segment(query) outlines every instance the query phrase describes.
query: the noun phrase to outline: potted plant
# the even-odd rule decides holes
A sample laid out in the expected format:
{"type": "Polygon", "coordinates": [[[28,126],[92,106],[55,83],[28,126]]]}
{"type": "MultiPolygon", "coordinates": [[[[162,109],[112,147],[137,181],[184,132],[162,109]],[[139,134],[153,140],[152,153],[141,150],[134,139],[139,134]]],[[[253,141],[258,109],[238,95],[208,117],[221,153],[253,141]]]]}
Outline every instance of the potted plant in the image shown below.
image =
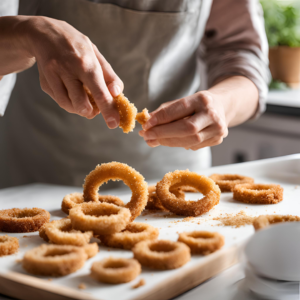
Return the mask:
{"type": "Polygon", "coordinates": [[[291,2],[287,5],[278,2],[278,0],[260,0],[264,11],[265,25],[269,46],[270,47],[269,51],[270,69],[273,79],[285,82],[290,88],[296,88],[300,86],[300,5],[298,8],[295,0],[295,5],[291,2]]]}

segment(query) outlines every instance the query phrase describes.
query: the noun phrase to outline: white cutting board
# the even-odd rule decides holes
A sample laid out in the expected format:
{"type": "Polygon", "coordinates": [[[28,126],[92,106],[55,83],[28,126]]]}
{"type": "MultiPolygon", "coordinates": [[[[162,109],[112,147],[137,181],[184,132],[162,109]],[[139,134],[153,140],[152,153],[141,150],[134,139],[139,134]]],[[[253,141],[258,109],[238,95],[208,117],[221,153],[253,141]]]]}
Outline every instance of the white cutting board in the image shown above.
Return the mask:
{"type": "MultiPolygon", "coordinates": [[[[89,277],[91,264],[95,261],[111,256],[122,257],[132,257],[132,252],[100,246],[100,251],[97,256],[87,261],[84,267],[76,273],[60,278],[54,278],[50,281],[45,277],[29,276],[16,261],[24,256],[24,252],[44,242],[36,233],[8,234],[20,238],[20,250],[17,254],[0,258],[0,293],[24,299],[74,299],[118,299],[122,300],[133,299],[169,299],[193,287],[237,262],[239,248],[254,232],[253,226],[249,225],[238,228],[218,226],[219,222],[211,219],[223,213],[236,213],[243,210],[249,215],[256,216],[262,214],[287,214],[300,215],[300,155],[291,155],[291,156],[212,168],[199,172],[200,174],[209,175],[213,173],[225,173],[240,174],[253,177],[257,183],[272,183],[281,184],[284,189],[284,199],[281,203],[274,205],[255,205],[239,203],[232,199],[232,193],[223,193],[219,204],[207,213],[190,221],[183,222],[184,217],[177,216],[165,217],[168,213],[156,213],[152,215],[141,216],[136,219],[137,222],[146,222],[160,229],[159,238],[177,241],[178,232],[200,230],[217,231],[225,236],[225,246],[220,250],[208,256],[193,255],[191,261],[181,268],[168,271],[157,271],[144,268],[141,275],[131,283],[116,285],[112,285],[99,283],[89,277]],[[138,289],[130,288],[141,278],[145,279],[146,284],[138,289]],[[78,290],[79,283],[83,283],[87,286],[85,290],[78,290]]],[[[48,210],[51,214],[51,220],[58,219],[66,216],[60,209],[62,198],[69,193],[83,190],[79,188],[38,184],[0,190],[0,210],[15,207],[38,207],[48,210]]],[[[111,190],[104,193],[120,196],[123,201],[127,202],[130,198],[130,194],[117,190],[111,190]]],[[[191,197],[196,200],[196,194],[188,194],[187,198],[191,197]]]]}

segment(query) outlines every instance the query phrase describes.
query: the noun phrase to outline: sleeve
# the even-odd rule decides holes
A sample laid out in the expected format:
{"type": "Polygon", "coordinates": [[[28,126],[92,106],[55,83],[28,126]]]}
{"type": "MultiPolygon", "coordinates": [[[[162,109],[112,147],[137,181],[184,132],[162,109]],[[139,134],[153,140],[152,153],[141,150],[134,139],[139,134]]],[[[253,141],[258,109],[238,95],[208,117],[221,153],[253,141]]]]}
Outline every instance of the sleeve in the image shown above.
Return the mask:
{"type": "MultiPolygon", "coordinates": [[[[10,74],[3,76],[3,77],[0,81],[0,116],[3,116],[4,113],[9,100],[10,96],[15,84],[16,78],[16,74],[10,74]]],[[[19,0],[1,0],[0,3],[0,16],[16,15],[18,14],[19,0]]]]}
{"type": "Polygon", "coordinates": [[[253,118],[257,118],[265,109],[268,90],[268,83],[270,80],[270,74],[268,66],[268,44],[265,32],[263,14],[262,9],[258,0],[214,0],[211,8],[211,12],[207,23],[204,36],[201,47],[204,51],[201,51],[201,57],[206,64],[207,70],[207,83],[209,87],[222,78],[234,75],[240,75],[249,78],[256,86],[259,92],[259,104],[256,112],[253,118]]]}

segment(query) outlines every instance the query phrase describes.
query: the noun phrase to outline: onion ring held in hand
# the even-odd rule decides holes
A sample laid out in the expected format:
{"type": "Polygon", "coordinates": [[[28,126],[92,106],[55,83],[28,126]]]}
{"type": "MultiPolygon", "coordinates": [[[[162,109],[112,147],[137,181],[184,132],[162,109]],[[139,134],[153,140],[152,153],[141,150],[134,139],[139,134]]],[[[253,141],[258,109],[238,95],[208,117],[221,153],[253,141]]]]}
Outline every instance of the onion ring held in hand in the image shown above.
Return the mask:
{"type": "Polygon", "coordinates": [[[71,209],[69,213],[73,229],[84,231],[93,231],[97,235],[103,235],[112,234],[120,231],[124,229],[130,221],[130,213],[129,209],[111,204],[105,203],[99,203],[92,202],[88,203],[84,203],[71,209]]]}
{"type": "Polygon", "coordinates": [[[13,254],[17,252],[19,248],[19,245],[18,238],[5,235],[6,236],[0,236],[0,257],[2,256],[9,255],[13,254]]]}
{"type": "Polygon", "coordinates": [[[300,218],[299,216],[287,215],[262,215],[258,217],[253,221],[253,225],[256,231],[264,228],[267,227],[272,224],[284,222],[300,222],[300,218]]]}
{"type": "Polygon", "coordinates": [[[283,200],[283,189],[280,185],[272,184],[241,184],[235,186],[233,192],[233,199],[241,202],[255,204],[277,204],[283,200]]]}
{"type": "Polygon", "coordinates": [[[254,179],[250,177],[242,176],[244,175],[232,174],[212,174],[212,175],[208,177],[211,178],[219,187],[222,193],[223,192],[232,192],[235,186],[239,184],[243,184],[247,183],[251,184],[254,183],[254,179]]]}
{"type": "MultiPolygon", "coordinates": [[[[66,213],[67,214],[69,214],[69,210],[79,204],[81,204],[84,202],[83,193],[78,193],[77,192],[66,195],[63,199],[61,207],[62,211],[66,213]]],[[[102,203],[102,202],[114,204],[118,206],[124,206],[124,205],[123,201],[119,198],[115,196],[107,195],[98,195],[98,201],[102,203]]]]}
{"type": "Polygon", "coordinates": [[[143,108],[143,111],[139,113],[137,113],[136,117],[136,121],[142,125],[144,125],[150,118],[150,116],[146,107],[144,110],[143,108]]]}
{"type": "Polygon", "coordinates": [[[190,259],[190,248],[183,243],[179,242],[175,242],[167,240],[157,240],[149,241],[143,241],[135,245],[132,250],[135,258],[144,266],[155,269],[164,270],[171,269],[175,269],[180,267],[187,263],[190,259]]]}
{"type": "Polygon", "coordinates": [[[35,275],[52,276],[64,276],[74,272],[81,268],[84,264],[87,258],[87,256],[83,248],[84,247],[80,247],[61,245],[47,245],[43,244],[26,252],[23,259],[22,264],[23,268],[28,272],[35,275]]]}
{"type": "Polygon", "coordinates": [[[112,162],[110,163],[106,163],[99,165],[91,172],[86,176],[84,186],[84,199],[86,202],[91,201],[97,202],[98,196],[98,190],[100,186],[110,180],[121,180],[131,189],[132,193],[131,199],[129,203],[125,207],[129,209],[131,214],[131,221],[133,221],[142,211],[145,207],[147,202],[148,194],[148,188],[143,176],[138,172],[129,166],[128,165],[116,162],[112,162]]]}
{"type": "Polygon", "coordinates": [[[91,277],[101,282],[115,284],[127,283],[135,279],[141,272],[141,267],[139,263],[134,259],[130,259],[109,257],[104,259],[100,261],[94,262],[91,268],[91,277]]]}
{"type": "Polygon", "coordinates": [[[134,246],[136,244],[141,241],[146,240],[152,240],[157,239],[159,234],[159,230],[148,224],[143,223],[139,223],[135,222],[137,223],[132,223],[128,224],[126,228],[121,232],[110,235],[98,236],[103,244],[109,247],[111,247],[131,250],[134,246]]]}
{"type": "Polygon", "coordinates": [[[184,232],[179,234],[179,236],[178,241],[183,243],[187,245],[191,250],[192,255],[193,254],[198,254],[207,255],[214,252],[219,249],[224,245],[224,236],[216,232],[202,231],[194,231],[192,232],[184,232]]]}
{"type": "Polygon", "coordinates": [[[17,233],[26,232],[31,232],[38,231],[45,223],[49,222],[50,218],[50,214],[45,210],[38,208],[26,208],[22,209],[16,208],[11,208],[13,209],[0,210],[0,231],[5,232],[17,233]]]}
{"type": "Polygon", "coordinates": [[[50,241],[55,244],[65,245],[82,246],[88,244],[90,240],[93,236],[93,231],[87,231],[83,232],[75,230],[72,227],[71,221],[68,217],[63,219],[57,220],[51,222],[44,225],[45,233],[50,241]]]}
{"type": "Polygon", "coordinates": [[[128,99],[125,97],[123,93],[121,93],[121,94],[114,98],[115,103],[120,116],[120,122],[119,127],[122,128],[124,133],[128,133],[132,131],[135,127],[135,121],[137,113],[137,110],[134,104],[130,103],[128,99]]]}
{"type": "Polygon", "coordinates": [[[162,203],[162,205],[170,211],[179,215],[190,216],[198,216],[209,211],[211,208],[219,203],[220,195],[220,190],[218,186],[214,182],[214,181],[207,177],[187,170],[185,171],[180,171],[176,171],[167,173],[160,182],[158,182],[156,189],[157,194],[162,203]],[[174,194],[170,192],[170,187],[176,184],[180,184],[183,186],[190,186],[196,189],[205,196],[205,197],[197,201],[186,201],[183,199],[177,198],[174,194]]]}

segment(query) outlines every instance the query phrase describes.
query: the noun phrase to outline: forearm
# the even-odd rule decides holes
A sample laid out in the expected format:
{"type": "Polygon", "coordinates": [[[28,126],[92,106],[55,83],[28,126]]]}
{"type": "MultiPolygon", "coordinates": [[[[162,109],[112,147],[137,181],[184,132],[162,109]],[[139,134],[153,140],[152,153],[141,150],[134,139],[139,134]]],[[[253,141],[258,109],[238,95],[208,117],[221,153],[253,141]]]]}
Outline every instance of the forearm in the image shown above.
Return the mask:
{"type": "Polygon", "coordinates": [[[243,76],[233,76],[225,79],[217,83],[208,90],[210,92],[215,95],[216,98],[218,98],[218,102],[223,104],[226,121],[228,127],[235,126],[244,122],[251,118],[255,113],[257,109],[259,97],[258,91],[256,87],[252,81],[247,78],[243,76]]]}
{"type": "Polygon", "coordinates": [[[28,53],[26,45],[27,41],[26,24],[30,17],[24,16],[7,16],[5,17],[0,17],[0,27],[1,31],[0,40],[0,77],[7,74],[19,72],[28,68],[32,66],[35,62],[35,58],[28,53]]]}

